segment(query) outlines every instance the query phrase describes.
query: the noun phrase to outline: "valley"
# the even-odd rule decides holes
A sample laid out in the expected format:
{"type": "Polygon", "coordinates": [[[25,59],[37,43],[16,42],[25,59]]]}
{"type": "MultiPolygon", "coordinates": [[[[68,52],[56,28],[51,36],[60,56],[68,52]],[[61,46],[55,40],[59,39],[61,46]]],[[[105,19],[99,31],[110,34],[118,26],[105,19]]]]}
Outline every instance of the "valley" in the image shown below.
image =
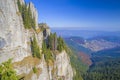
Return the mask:
{"type": "Polygon", "coordinates": [[[120,1],[110,0],[98,0],[100,1],[95,0],[91,1],[92,0],[0,0],[0,80],[120,80],[120,27],[119,29],[120,23],[120,1]]]}
{"type": "MultiPolygon", "coordinates": [[[[81,31],[80,33],[78,32],[77,31],[75,32],[79,34],[77,35],[75,34],[70,37],[68,34],[69,37],[64,36],[63,32],[61,35],[62,36],[63,36],[65,41],[69,47],[73,50],[73,52],[78,58],[78,62],[80,63],[78,67],[80,67],[81,74],[84,80],[118,80],[120,79],[119,75],[120,71],[119,72],[120,60],[120,37],[118,36],[115,35],[117,34],[112,34],[112,36],[101,35],[97,34],[97,36],[94,36],[94,35],[88,38],[84,37],[82,37],[80,36],[81,31]],[[82,68],[85,67],[80,65],[85,65],[86,67],[87,68],[82,68]]],[[[85,33],[81,34],[82,35],[84,35],[89,36],[85,34],[84,34],[85,33]]],[[[58,31],[58,34],[60,35],[59,33],[62,31],[58,31]]],[[[95,32],[91,33],[91,34],[95,34],[93,33],[95,32]]]]}

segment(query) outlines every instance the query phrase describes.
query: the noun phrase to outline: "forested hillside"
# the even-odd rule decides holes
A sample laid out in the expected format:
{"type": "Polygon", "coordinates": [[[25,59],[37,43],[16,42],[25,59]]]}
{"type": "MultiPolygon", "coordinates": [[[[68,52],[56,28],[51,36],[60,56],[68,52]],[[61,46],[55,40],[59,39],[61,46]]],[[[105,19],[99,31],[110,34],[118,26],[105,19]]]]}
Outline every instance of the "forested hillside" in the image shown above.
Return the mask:
{"type": "Polygon", "coordinates": [[[119,80],[120,78],[120,49],[118,46],[117,48],[106,50],[101,51],[94,53],[93,53],[92,57],[92,61],[93,63],[90,67],[86,74],[83,76],[84,80],[119,80]]]}

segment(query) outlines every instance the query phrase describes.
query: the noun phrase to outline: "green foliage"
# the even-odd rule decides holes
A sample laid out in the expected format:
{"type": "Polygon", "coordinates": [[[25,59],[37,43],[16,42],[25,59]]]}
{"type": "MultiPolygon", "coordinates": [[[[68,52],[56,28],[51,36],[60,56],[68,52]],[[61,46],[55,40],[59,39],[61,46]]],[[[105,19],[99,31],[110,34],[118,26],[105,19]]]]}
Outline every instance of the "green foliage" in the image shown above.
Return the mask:
{"type": "Polygon", "coordinates": [[[68,48],[65,43],[62,37],[57,37],[56,33],[51,34],[53,33],[51,33],[49,37],[48,35],[48,46],[47,47],[52,50],[54,51],[57,50],[61,52],[61,51],[66,50],[66,52],[68,48]]]}
{"type": "Polygon", "coordinates": [[[48,48],[47,47],[46,42],[44,40],[42,47],[42,53],[44,54],[46,62],[47,61],[48,62],[50,60],[54,61],[53,60],[53,58],[51,50],[48,48]]]}
{"type": "Polygon", "coordinates": [[[36,30],[35,18],[31,19],[31,25],[34,30],[36,30]]]}
{"type": "Polygon", "coordinates": [[[83,69],[87,67],[83,64],[82,63],[79,59],[75,54],[72,54],[75,52],[71,52],[73,53],[69,54],[70,58],[70,61],[72,66],[75,70],[76,74],[74,75],[73,80],[83,80],[81,75],[83,75],[80,73],[83,73],[82,69],[85,70],[83,69]]]}
{"type": "Polygon", "coordinates": [[[18,0],[18,3],[17,1],[19,11],[21,14],[23,21],[23,22],[25,29],[31,29],[31,28],[35,29],[36,23],[35,25],[35,20],[32,16],[32,13],[30,9],[30,4],[27,8],[27,4],[22,4],[21,5],[20,0],[18,0]]]}
{"type": "Polygon", "coordinates": [[[120,51],[120,47],[116,47],[116,48],[104,50],[96,52],[92,54],[92,58],[91,58],[93,63],[90,67],[86,74],[84,76],[84,80],[89,80],[87,79],[92,80],[120,80],[120,53],[119,55],[120,51]]]}
{"type": "Polygon", "coordinates": [[[53,40],[52,32],[48,37],[48,49],[49,47],[52,51],[52,47],[53,45],[52,46],[53,40]]]}
{"type": "Polygon", "coordinates": [[[14,70],[11,63],[11,59],[9,59],[9,60],[5,62],[0,65],[0,80],[18,80],[18,78],[15,71],[14,70]]]}
{"type": "Polygon", "coordinates": [[[50,50],[51,49],[47,49],[45,54],[45,58],[48,63],[49,60],[54,61],[52,54],[50,50]]]}
{"type": "Polygon", "coordinates": [[[47,49],[47,46],[45,41],[43,41],[42,46],[42,53],[45,54],[47,49]]]}
{"type": "Polygon", "coordinates": [[[62,50],[66,50],[67,48],[65,43],[63,39],[61,38],[63,37],[58,37],[57,41],[58,39],[58,43],[57,50],[61,52],[62,50]]]}
{"type": "Polygon", "coordinates": [[[57,37],[56,33],[53,33],[52,35],[52,32],[48,38],[48,48],[50,48],[50,49],[55,51],[57,48],[57,37]]]}
{"type": "Polygon", "coordinates": [[[53,58],[54,59],[51,51],[53,51],[57,50],[61,52],[63,50],[69,51],[68,50],[68,48],[64,42],[64,41],[60,36],[58,39],[56,33],[51,34],[53,33],[51,33],[48,37],[48,40],[45,40],[42,45],[42,52],[45,56],[46,61],[52,60],[53,62],[53,58]]]}
{"type": "Polygon", "coordinates": [[[112,58],[106,59],[102,58],[102,61],[100,58],[100,61],[98,61],[92,65],[88,71],[84,76],[84,80],[120,80],[120,59],[118,58],[112,58]]]}
{"type": "Polygon", "coordinates": [[[33,72],[36,73],[37,73],[37,68],[35,67],[33,67],[33,72]]]}
{"type": "Polygon", "coordinates": [[[22,13],[22,6],[20,2],[20,0],[17,1],[19,12],[22,13]]]}
{"type": "Polygon", "coordinates": [[[33,40],[32,42],[31,40],[31,47],[33,55],[33,57],[36,57],[40,59],[41,58],[40,49],[36,39],[34,35],[33,40]]]}

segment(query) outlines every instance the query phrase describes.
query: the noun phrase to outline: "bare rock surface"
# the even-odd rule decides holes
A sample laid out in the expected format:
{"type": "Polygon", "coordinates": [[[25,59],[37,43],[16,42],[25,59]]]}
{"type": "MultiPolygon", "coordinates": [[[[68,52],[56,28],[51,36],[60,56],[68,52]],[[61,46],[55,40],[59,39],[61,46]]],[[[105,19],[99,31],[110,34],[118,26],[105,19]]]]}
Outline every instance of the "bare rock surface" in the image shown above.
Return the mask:
{"type": "MultiPolygon", "coordinates": [[[[20,75],[26,76],[25,80],[57,80],[60,78],[62,78],[64,80],[72,80],[73,76],[72,66],[71,68],[71,66],[69,57],[65,51],[62,52],[56,55],[55,60],[53,65],[49,66],[47,64],[44,58],[44,56],[42,53],[42,57],[41,59],[37,59],[32,57],[31,44],[31,39],[35,34],[36,39],[41,50],[43,41],[44,38],[47,38],[48,35],[50,35],[50,30],[48,27],[45,32],[46,36],[44,36],[42,31],[38,33],[36,33],[33,29],[29,29],[29,30],[24,29],[24,27],[21,15],[20,15],[17,4],[17,0],[0,0],[0,64],[3,62],[7,61],[8,59],[12,58],[13,60],[12,64],[14,65],[14,68],[19,76],[20,75]],[[33,74],[33,67],[35,67],[37,68],[39,73],[35,74],[34,72],[33,74]],[[56,68],[55,74],[52,73],[53,68],[56,68]]],[[[35,18],[36,26],[37,29],[38,27],[38,15],[37,11],[32,3],[30,3],[30,8],[32,12],[32,17],[35,18]]],[[[24,1],[25,0],[20,0],[21,4],[25,4],[24,1]]]]}

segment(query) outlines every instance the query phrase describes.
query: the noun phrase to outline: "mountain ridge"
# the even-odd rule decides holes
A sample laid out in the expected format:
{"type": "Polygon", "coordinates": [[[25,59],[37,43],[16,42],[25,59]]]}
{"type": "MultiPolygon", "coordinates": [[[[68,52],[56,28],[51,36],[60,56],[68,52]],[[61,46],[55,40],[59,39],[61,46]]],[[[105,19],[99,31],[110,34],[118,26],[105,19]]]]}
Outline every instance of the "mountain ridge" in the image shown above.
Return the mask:
{"type": "Polygon", "coordinates": [[[11,65],[13,65],[13,67],[18,77],[18,79],[31,80],[58,80],[62,79],[67,80],[73,80],[73,69],[70,63],[69,53],[65,50],[65,46],[64,42],[61,37],[57,38],[55,32],[53,35],[48,27],[47,29],[47,25],[43,24],[41,25],[42,26],[38,25],[38,14],[36,10],[36,9],[32,3],[26,4],[24,0],[0,0],[0,29],[1,27],[0,31],[0,79],[3,80],[16,80],[15,78],[11,77],[8,76],[1,73],[4,69],[2,66],[5,64],[8,64],[9,61],[7,60],[12,59],[12,61],[11,65]],[[5,78],[9,77],[7,78],[9,79],[3,79],[5,75],[5,78]]]}

